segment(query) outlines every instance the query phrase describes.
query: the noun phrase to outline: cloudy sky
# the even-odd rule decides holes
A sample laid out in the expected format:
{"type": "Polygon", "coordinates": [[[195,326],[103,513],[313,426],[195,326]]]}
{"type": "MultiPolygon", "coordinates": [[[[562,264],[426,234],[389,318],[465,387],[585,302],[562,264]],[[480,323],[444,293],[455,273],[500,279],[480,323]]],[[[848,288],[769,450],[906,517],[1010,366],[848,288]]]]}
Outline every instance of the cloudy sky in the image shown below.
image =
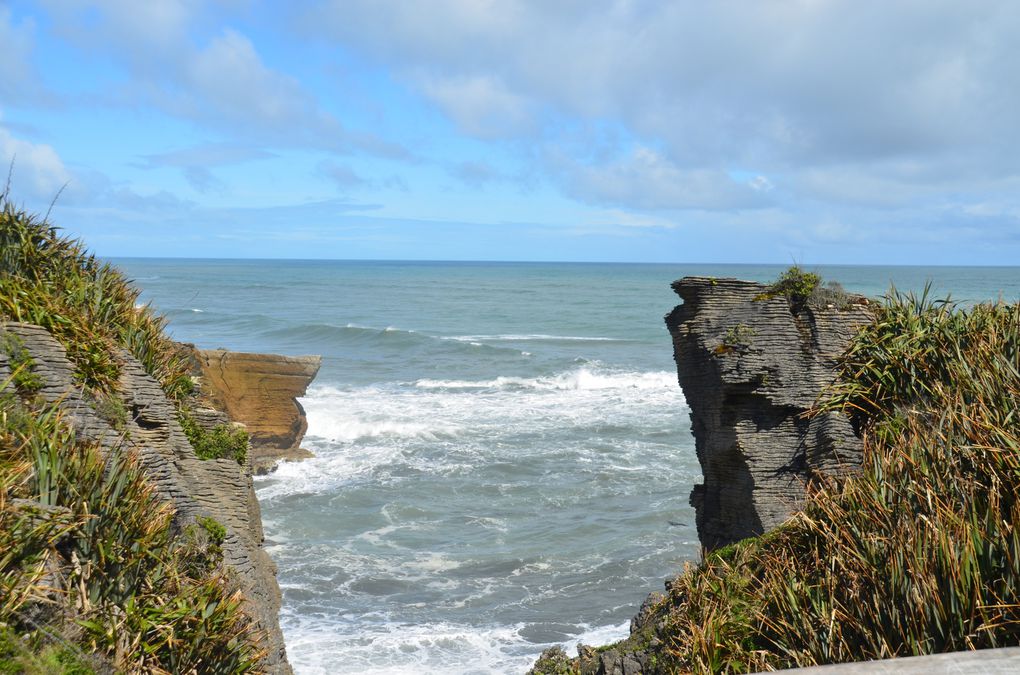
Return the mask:
{"type": "Polygon", "coordinates": [[[45,211],[62,187],[51,218],[102,255],[238,257],[949,264],[1017,264],[1020,253],[1020,2],[922,0],[618,1],[568,0],[316,0],[283,3],[253,0],[0,0],[0,163],[14,162],[11,196],[32,210],[45,211]]]}

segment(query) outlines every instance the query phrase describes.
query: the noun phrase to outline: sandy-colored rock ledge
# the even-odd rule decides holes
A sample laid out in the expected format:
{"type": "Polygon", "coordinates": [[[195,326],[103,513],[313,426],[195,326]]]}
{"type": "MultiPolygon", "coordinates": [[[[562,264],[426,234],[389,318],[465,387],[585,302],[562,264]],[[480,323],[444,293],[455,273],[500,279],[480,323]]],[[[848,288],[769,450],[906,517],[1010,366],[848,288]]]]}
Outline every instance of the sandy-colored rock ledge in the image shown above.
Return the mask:
{"type": "Polygon", "coordinates": [[[201,389],[211,406],[226,413],[231,420],[244,424],[251,436],[251,463],[255,474],[270,472],[279,461],[310,457],[311,453],[299,446],[307,428],[305,412],[297,399],[305,394],[321,365],[321,356],[288,356],[218,350],[196,350],[195,355],[201,374],[201,389]]]}

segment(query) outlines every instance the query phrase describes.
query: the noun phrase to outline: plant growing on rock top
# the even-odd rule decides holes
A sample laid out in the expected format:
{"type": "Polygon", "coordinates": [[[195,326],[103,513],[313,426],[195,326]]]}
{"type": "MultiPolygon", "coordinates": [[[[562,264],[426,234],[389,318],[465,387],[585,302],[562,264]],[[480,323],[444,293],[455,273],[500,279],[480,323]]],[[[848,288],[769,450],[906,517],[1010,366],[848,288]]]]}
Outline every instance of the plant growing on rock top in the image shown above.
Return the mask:
{"type": "Polygon", "coordinates": [[[9,396],[0,400],[0,565],[0,621],[31,642],[38,630],[22,614],[28,604],[52,604],[50,582],[43,579],[56,568],[71,602],[50,621],[48,631],[112,662],[119,672],[193,672],[232,673],[251,672],[261,656],[261,636],[243,610],[240,596],[231,580],[219,568],[226,529],[211,518],[200,522],[210,544],[198,548],[175,534],[173,509],[157,497],[134,458],[126,452],[115,452],[105,459],[96,445],[80,441],[54,408],[25,411],[21,402],[9,396]],[[34,510],[24,506],[26,498],[39,505],[34,510]]]}
{"type": "MultiPolygon", "coordinates": [[[[43,385],[25,346],[8,331],[0,345],[14,374],[0,384],[0,671],[10,663],[22,673],[63,658],[48,672],[89,673],[50,647],[53,639],[98,660],[103,669],[119,672],[244,673],[260,668],[263,635],[244,610],[236,580],[221,565],[226,528],[211,518],[201,520],[202,542],[187,536],[172,505],[159,497],[131,452],[80,439],[58,409],[31,395],[43,385]]],[[[133,355],[159,384],[184,418],[189,416],[191,381],[187,362],[164,332],[165,320],[137,305],[138,293],[117,270],[87,254],[78,242],[58,236],[57,229],[15,207],[0,193],[0,320],[41,325],[64,347],[86,399],[114,428],[125,429],[129,412],[117,389],[125,353],[133,355]]],[[[215,454],[244,462],[248,435],[231,427],[200,434],[215,454]]]]}
{"type": "Polygon", "coordinates": [[[794,307],[802,307],[821,282],[820,274],[805,271],[799,265],[793,265],[785,271],[773,282],[767,288],[764,292],[755,298],[755,300],[764,300],[782,296],[787,298],[794,307]]]}
{"type": "Polygon", "coordinates": [[[76,376],[83,385],[97,393],[109,393],[115,390],[120,371],[116,347],[124,347],[141,362],[149,374],[159,381],[170,399],[180,400],[192,390],[187,366],[173,342],[164,334],[165,320],[137,304],[139,294],[116,269],[87,253],[80,242],[59,236],[57,228],[14,206],[5,194],[0,194],[0,319],[32,323],[44,327],[63,344],[71,361],[76,365],[76,376]]]}

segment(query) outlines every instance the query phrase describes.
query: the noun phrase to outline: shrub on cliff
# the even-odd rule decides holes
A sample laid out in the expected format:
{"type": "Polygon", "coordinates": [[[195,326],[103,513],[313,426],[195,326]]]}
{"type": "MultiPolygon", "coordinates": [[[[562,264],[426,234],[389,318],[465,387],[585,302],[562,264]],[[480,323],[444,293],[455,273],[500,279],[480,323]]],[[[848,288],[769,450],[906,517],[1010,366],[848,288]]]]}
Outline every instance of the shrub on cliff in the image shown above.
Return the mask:
{"type": "Polygon", "coordinates": [[[242,609],[240,594],[215,560],[206,560],[220,549],[215,541],[205,547],[194,538],[175,535],[172,508],[157,498],[132,456],[121,452],[104,459],[98,446],[80,441],[54,408],[32,408],[9,393],[0,398],[0,574],[0,629],[8,634],[10,645],[21,645],[20,660],[32,663],[32,654],[52,647],[115,667],[117,671],[238,673],[250,671],[260,658],[259,637],[242,609]]]}
{"type": "MultiPolygon", "coordinates": [[[[225,528],[210,519],[182,529],[169,504],[158,499],[131,453],[82,441],[59,412],[36,396],[42,382],[24,345],[8,333],[0,347],[13,374],[0,384],[0,671],[88,673],[91,664],[104,672],[179,672],[242,673],[259,668],[262,636],[244,610],[235,582],[221,564],[225,528]]],[[[55,228],[13,206],[5,194],[0,194],[0,321],[22,321],[43,326],[62,344],[75,368],[74,375],[99,415],[122,431],[129,413],[116,389],[125,351],[136,357],[177,405],[181,418],[189,418],[191,382],[187,362],[163,331],[165,321],[137,303],[138,294],[117,270],[87,254],[79,243],[59,236],[55,228]]],[[[194,430],[189,435],[204,453],[244,460],[246,434],[194,430]]]]}
{"type": "Polygon", "coordinates": [[[171,340],[164,334],[165,320],[138,303],[139,291],[131,286],[118,270],[88,254],[79,242],[59,236],[57,228],[14,206],[5,193],[0,195],[0,318],[37,324],[49,330],[64,346],[70,359],[77,367],[76,375],[82,384],[97,393],[109,393],[115,389],[120,370],[116,348],[123,347],[139,360],[149,374],[159,381],[169,397],[180,401],[192,388],[186,363],[171,340]]]}
{"type": "Polygon", "coordinates": [[[981,305],[965,311],[946,301],[932,301],[926,292],[919,297],[893,294],[876,312],[876,319],[855,337],[841,360],[839,379],[819,409],[842,410],[853,417],[864,435],[864,459],[861,473],[848,479],[816,484],[807,508],[775,531],[706,555],[705,561],[676,578],[655,611],[662,647],[658,667],[664,672],[742,672],[1020,644],[1020,417],[1020,305],[981,305]]]}

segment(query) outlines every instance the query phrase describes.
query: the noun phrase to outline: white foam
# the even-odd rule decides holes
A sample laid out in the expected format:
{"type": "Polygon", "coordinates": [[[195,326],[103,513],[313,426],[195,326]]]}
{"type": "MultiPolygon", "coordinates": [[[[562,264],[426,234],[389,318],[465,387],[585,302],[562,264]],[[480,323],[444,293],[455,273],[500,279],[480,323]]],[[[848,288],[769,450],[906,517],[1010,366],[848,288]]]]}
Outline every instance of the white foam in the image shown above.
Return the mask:
{"type": "Polygon", "coordinates": [[[636,372],[599,370],[597,366],[584,366],[554,375],[532,378],[506,376],[487,380],[421,380],[411,383],[345,389],[323,385],[313,386],[302,400],[309,424],[304,443],[317,457],[302,463],[283,463],[271,479],[260,480],[260,498],[269,499],[286,494],[328,492],[349,481],[373,476],[384,477],[392,468],[407,467],[430,474],[454,475],[480,462],[502,461],[516,462],[529,452],[571,452],[579,463],[628,473],[657,460],[642,443],[620,438],[613,441],[613,457],[606,457],[604,435],[618,428],[634,428],[650,434],[680,427],[685,402],[673,374],[665,371],[636,372]],[[573,445],[557,444],[556,449],[529,443],[525,449],[515,446],[515,435],[557,437],[570,428],[573,445]],[[436,453],[437,445],[447,450],[436,453]]]}
{"type": "Polygon", "coordinates": [[[643,389],[669,389],[674,391],[678,389],[675,374],[666,371],[648,372],[600,373],[586,367],[582,367],[568,372],[548,377],[528,378],[501,376],[494,379],[481,381],[420,379],[413,384],[417,387],[427,389],[505,389],[570,390],[643,389]]]}
{"type": "Polygon", "coordinates": [[[544,334],[497,334],[493,335],[475,335],[443,336],[442,339],[466,342],[505,341],[568,341],[591,342],[605,342],[622,341],[618,338],[595,336],[567,336],[544,334]]]}
{"type": "MultiPolygon", "coordinates": [[[[282,621],[289,657],[296,673],[333,675],[338,672],[353,672],[375,675],[439,674],[450,675],[480,675],[525,672],[549,644],[535,644],[521,636],[527,624],[504,626],[472,626],[441,622],[426,624],[412,624],[393,622],[354,622],[365,617],[341,617],[350,621],[327,622],[285,614],[282,621]],[[337,670],[336,654],[344,654],[341,670],[337,670]]],[[[570,643],[601,644],[624,638],[627,633],[627,623],[618,626],[578,627],[583,631],[570,643]]]]}

